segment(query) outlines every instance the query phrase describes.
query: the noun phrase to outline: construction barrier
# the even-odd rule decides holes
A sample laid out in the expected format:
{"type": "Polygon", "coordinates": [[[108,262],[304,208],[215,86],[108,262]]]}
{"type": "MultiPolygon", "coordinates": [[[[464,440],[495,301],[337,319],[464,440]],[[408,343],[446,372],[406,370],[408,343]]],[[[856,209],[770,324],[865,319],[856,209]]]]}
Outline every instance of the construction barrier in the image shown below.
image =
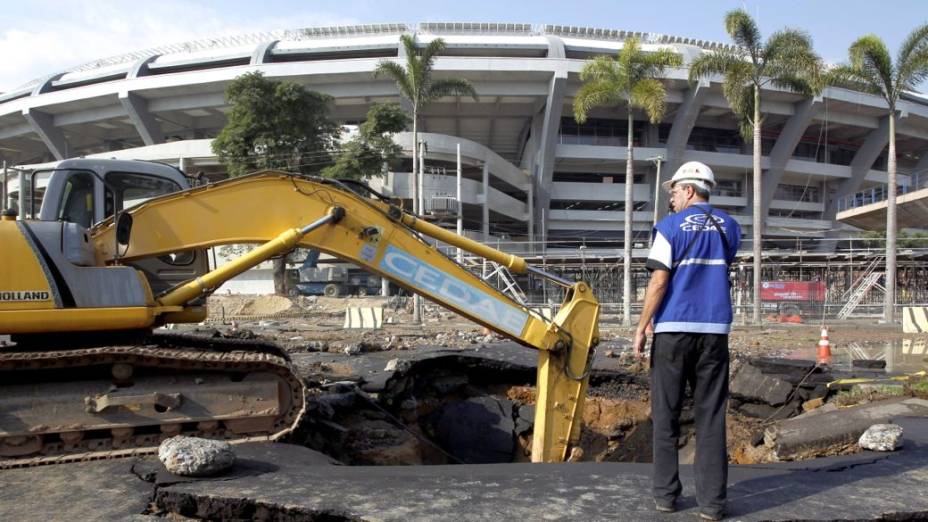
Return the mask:
{"type": "Polygon", "coordinates": [[[903,333],[928,333],[928,307],[903,307],[903,333]]]}
{"type": "Polygon", "coordinates": [[[383,307],[361,307],[347,306],[345,312],[345,316],[344,329],[381,329],[383,322],[383,307]]]}

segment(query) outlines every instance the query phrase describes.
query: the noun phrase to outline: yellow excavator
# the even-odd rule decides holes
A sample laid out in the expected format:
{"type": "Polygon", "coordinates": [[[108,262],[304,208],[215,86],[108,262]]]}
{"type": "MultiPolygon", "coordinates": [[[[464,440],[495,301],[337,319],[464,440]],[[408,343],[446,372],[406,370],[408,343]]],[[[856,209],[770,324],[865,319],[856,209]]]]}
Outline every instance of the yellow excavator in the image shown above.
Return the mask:
{"type": "Polygon", "coordinates": [[[186,335],[155,335],[151,330],[169,323],[199,323],[206,318],[205,298],[224,282],[266,260],[300,247],[319,250],[378,274],[510,339],[538,350],[537,401],[532,450],[533,462],[561,462],[578,440],[593,349],[599,342],[599,305],[587,283],[568,281],[527,264],[525,260],[460,236],[403,211],[398,202],[361,185],[277,171],[267,171],[191,188],[178,169],[149,162],[81,159],[19,174],[19,184],[4,183],[4,208],[0,226],[0,331],[12,341],[0,349],[0,468],[108,457],[150,452],[166,437],[181,434],[236,440],[280,440],[298,424],[305,411],[305,391],[286,354],[274,345],[252,341],[221,341],[186,335]],[[511,272],[544,278],[565,288],[564,302],[553,319],[548,320],[480,279],[425,240],[426,236],[506,266],[511,272]],[[211,271],[207,266],[205,248],[227,244],[256,244],[255,249],[211,271]]]}

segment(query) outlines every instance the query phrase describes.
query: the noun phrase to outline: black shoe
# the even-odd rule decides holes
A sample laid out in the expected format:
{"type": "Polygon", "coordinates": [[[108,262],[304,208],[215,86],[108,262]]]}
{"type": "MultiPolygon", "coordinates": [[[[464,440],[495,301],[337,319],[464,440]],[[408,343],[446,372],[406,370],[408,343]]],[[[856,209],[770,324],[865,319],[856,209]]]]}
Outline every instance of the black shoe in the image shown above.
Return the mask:
{"type": "Polygon", "coordinates": [[[704,520],[713,521],[721,521],[724,517],[724,510],[710,510],[700,509],[698,513],[700,518],[704,520]]]}
{"type": "Polygon", "coordinates": [[[671,501],[655,499],[655,508],[658,512],[667,513],[674,513],[676,510],[676,500],[669,500],[671,501]]]}

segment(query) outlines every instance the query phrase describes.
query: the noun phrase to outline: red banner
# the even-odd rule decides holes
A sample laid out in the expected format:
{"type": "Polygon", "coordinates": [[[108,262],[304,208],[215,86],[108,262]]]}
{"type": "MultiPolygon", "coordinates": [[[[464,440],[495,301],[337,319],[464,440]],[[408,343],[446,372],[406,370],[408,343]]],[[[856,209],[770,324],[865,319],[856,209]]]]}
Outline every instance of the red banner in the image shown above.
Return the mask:
{"type": "Polygon", "coordinates": [[[762,301],[793,301],[824,302],[825,298],[825,282],[815,281],[769,281],[762,283],[760,295],[762,301]]]}

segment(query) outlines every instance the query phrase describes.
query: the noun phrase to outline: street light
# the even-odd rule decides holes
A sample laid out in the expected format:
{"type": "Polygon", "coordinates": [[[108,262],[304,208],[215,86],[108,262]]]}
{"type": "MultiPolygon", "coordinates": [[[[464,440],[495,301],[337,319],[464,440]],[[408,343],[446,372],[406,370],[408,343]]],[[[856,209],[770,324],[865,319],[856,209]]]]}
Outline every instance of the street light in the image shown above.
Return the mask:
{"type": "Polygon", "coordinates": [[[659,199],[659,193],[661,189],[661,180],[660,176],[661,170],[661,166],[665,159],[662,155],[658,155],[646,159],[656,164],[656,177],[654,194],[653,205],[653,222],[655,226],[657,224],[659,213],[658,203],[659,199]]]}

